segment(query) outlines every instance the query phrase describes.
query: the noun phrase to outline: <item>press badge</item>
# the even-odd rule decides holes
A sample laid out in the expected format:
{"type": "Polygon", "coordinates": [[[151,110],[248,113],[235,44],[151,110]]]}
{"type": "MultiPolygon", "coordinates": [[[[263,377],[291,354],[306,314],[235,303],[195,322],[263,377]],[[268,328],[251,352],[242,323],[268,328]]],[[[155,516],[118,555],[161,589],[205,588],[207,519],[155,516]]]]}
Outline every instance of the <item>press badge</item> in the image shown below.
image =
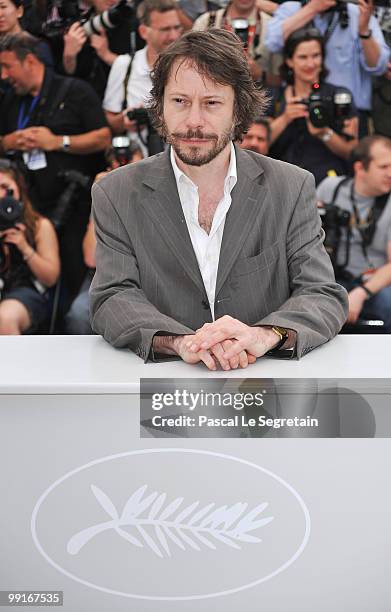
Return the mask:
{"type": "Polygon", "coordinates": [[[24,161],[29,170],[33,171],[43,169],[47,167],[46,155],[44,151],[40,149],[34,149],[30,152],[24,152],[23,157],[24,161]]]}

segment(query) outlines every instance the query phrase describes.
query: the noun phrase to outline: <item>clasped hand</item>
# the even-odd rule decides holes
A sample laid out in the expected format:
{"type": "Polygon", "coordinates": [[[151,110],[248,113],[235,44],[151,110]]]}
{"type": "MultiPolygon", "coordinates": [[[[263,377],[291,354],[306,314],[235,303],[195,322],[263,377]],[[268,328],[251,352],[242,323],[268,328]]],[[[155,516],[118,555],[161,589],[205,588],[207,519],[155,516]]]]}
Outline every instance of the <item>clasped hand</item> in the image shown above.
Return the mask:
{"type": "Polygon", "coordinates": [[[16,131],[12,135],[12,141],[9,137],[9,144],[8,148],[15,148],[16,150],[27,151],[31,151],[34,149],[41,149],[47,151],[57,150],[58,146],[58,136],[54,135],[49,128],[42,126],[38,126],[36,127],[31,127],[16,131]]]}
{"type": "Polygon", "coordinates": [[[278,338],[272,330],[262,327],[251,327],[228,315],[226,315],[211,323],[206,323],[192,335],[177,337],[175,349],[179,356],[187,363],[197,363],[202,361],[211,370],[216,370],[219,366],[224,370],[244,368],[256,361],[257,357],[261,357],[278,343],[278,338]]]}

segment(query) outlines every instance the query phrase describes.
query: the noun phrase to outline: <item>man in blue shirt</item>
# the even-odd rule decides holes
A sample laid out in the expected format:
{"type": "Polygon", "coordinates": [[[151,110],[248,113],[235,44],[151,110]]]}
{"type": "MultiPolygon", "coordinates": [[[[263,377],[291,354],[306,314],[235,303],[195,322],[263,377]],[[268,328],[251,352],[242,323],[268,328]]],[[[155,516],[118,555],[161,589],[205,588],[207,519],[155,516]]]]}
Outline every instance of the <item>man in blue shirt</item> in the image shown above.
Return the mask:
{"type": "Polygon", "coordinates": [[[346,87],[352,92],[355,104],[359,111],[360,121],[360,137],[367,132],[367,116],[371,108],[372,76],[378,76],[386,71],[390,53],[376,18],[372,14],[374,5],[364,0],[358,0],[358,4],[336,2],[335,0],[310,0],[306,5],[298,1],[286,1],[277,9],[268,25],[265,42],[271,52],[280,52],[289,36],[298,29],[312,24],[322,32],[326,42],[326,66],[329,72],[326,80],[331,83],[346,87]]]}

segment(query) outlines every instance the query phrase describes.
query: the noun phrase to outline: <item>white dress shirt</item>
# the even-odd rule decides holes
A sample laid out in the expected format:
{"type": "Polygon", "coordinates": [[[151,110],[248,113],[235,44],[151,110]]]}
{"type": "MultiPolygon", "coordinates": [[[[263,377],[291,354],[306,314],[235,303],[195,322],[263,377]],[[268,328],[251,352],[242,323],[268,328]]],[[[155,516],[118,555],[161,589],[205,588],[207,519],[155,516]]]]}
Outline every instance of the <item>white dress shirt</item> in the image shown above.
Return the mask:
{"type": "MultiPolygon", "coordinates": [[[[127,86],[126,99],[126,108],[146,107],[152,84],[150,73],[151,69],[147,60],[147,46],[136,52],[132,60],[131,71],[127,86]]],[[[118,113],[122,112],[124,99],[124,83],[126,74],[130,60],[129,54],[118,56],[112,65],[110,71],[102,105],[104,110],[114,113],[118,113]]],[[[130,140],[136,142],[143,152],[144,157],[148,157],[148,152],[147,148],[141,140],[136,132],[127,132],[130,140]]],[[[141,132],[143,140],[146,141],[148,136],[148,130],[144,128],[141,132]]]]}
{"type": "Polygon", "coordinates": [[[216,283],[220,252],[226,216],[231,204],[231,192],[237,181],[236,155],[234,147],[231,141],[230,163],[224,182],[224,194],[217,206],[214,216],[212,226],[209,234],[199,225],[198,216],[199,200],[198,187],[179,168],[176,162],[175,155],[171,146],[170,157],[177,185],[180,200],[190,236],[206,291],[212,315],[214,321],[214,308],[216,283]]]}
{"type": "MultiPolygon", "coordinates": [[[[152,85],[150,74],[151,70],[147,60],[147,47],[136,52],[133,58],[130,76],[127,86],[126,99],[126,103],[127,107],[131,107],[146,106],[147,101],[152,85]]],[[[103,103],[104,110],[116,113],[121,112],[123,107],[124,89],[124,82],[130,59],[129,54],[118,56],[111,67],[105,92],[103,103]]]]}

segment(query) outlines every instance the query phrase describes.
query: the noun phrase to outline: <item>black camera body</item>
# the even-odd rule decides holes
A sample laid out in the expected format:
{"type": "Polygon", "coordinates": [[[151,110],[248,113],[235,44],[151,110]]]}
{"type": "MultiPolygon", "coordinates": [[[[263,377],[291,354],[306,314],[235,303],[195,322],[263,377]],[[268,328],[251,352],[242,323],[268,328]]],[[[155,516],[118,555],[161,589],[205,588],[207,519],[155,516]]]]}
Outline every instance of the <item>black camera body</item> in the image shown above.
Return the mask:
{"type": "Polygon", "coordinates": [[[59,14],[59,19],[46,23],[43,27],[44,34],[49,38],[55,38],[59,36],[63,36],[67,29],[74,23],[79,21],[85,32],[88,37],[95,33],[99,33],[103,30],[109,30],[118,27],[124,19],[133,16],[135,11],[132,0],[120,0],[116,5],[100,14],[89,17],[85,17],[85,13],[80,10],[79,4],[78,0],[57,0],[56,6],[59,14]]]}
{"type": "Polygon", "coordinates": [[[132,121],[136,121],[138,135],[141,141],[147,147],[149,156],[162,152],[164,149],[164,142],[155,129],[150,120],[147,109],[143,108],[136,108],[127,112],[128,119],[132,121]],[[145,142],[141,133],[141,129],[144,125],[148,131],[147,139],[145,142]]]}
{"type": "Polygon", "coordinates": [[[351,116],[352,100],[352,95],[347,90],[338,90],[331,94],[322,93],[319,83],[314,83],[309,97],[298,102],[307,106],[309,114],[310,121],[315,128],[324,128],[332,124],[341,129],[343,128],[344,121],[351,116]]]}
{"type": "Polygon", "coordinates": [[[91,181],[90,177],[83,174],[76,170],[63,170],[58,173],[57,176],[59,180],[63,181],[65,186],[60,196],[57,200],[56,206],[50,212],[49,217],[57,231],[60,232],[66,223],[71,213],[74,206],[77,202],[78,196],[81,191],[89,192],[91,188],[91,181]]]}
{"type": "MultiPolygon", "coordinates": [[[[333,204],[325,204],[319,211],[322,222],[322,226],[325,232],[324,246],[331,259],[334,269],[337,269],[337,259],[341,236],[343,228],[348,228],[350,224],[350,220],[351,216],[349,212],[333,204]]],[[[346,262],[343,267],[348,264],[346,262]]]]}
{"type": "Polygon", "coordinates": [[[115,161],[117,165],[122,166],[126,165],[132,161],[134,154],[139,148],[138,144],[130,140],[128,136],[124,135],[114,136],[112,140],[112,146],[107,158],[109,162],[115,161]]]}
{"type": "Polygon", "coordinates": [[[2,231],[15,227],[15,225],[23,220],[23,203],[15,199],[13,193],[12,189],[8,189],[6,197],[0,198],[0,231],[2,231]]]}
{"type": "Polygon", "coordinates": [[[249,35],[249,23],[247,19],[237,18],[231,20],[231,24],[234,32],[240,39],[245,49],[247,49],[248,45],[249,35]]]}
{"type": "Polygon", "coordinates": [[[54,39],[63,35],[70,26],[77,21],[81,21],[83,16],[79,6],[79,0],[57,0],[53,3],[56,8],[58,13],[58,19],[47,21],[49,22],[44,23],[42,28],[44,35],[50,39],[54,39]]]}
{"type": "Polygon", "coordinates": [[[129,120],[134,121],[139,125],[137,126],[145,126],[149,127],[150,125],[150,121],[148,113],[146,109],[144,108],[136,108],[127,112],[127,116],[129,120]]]}

